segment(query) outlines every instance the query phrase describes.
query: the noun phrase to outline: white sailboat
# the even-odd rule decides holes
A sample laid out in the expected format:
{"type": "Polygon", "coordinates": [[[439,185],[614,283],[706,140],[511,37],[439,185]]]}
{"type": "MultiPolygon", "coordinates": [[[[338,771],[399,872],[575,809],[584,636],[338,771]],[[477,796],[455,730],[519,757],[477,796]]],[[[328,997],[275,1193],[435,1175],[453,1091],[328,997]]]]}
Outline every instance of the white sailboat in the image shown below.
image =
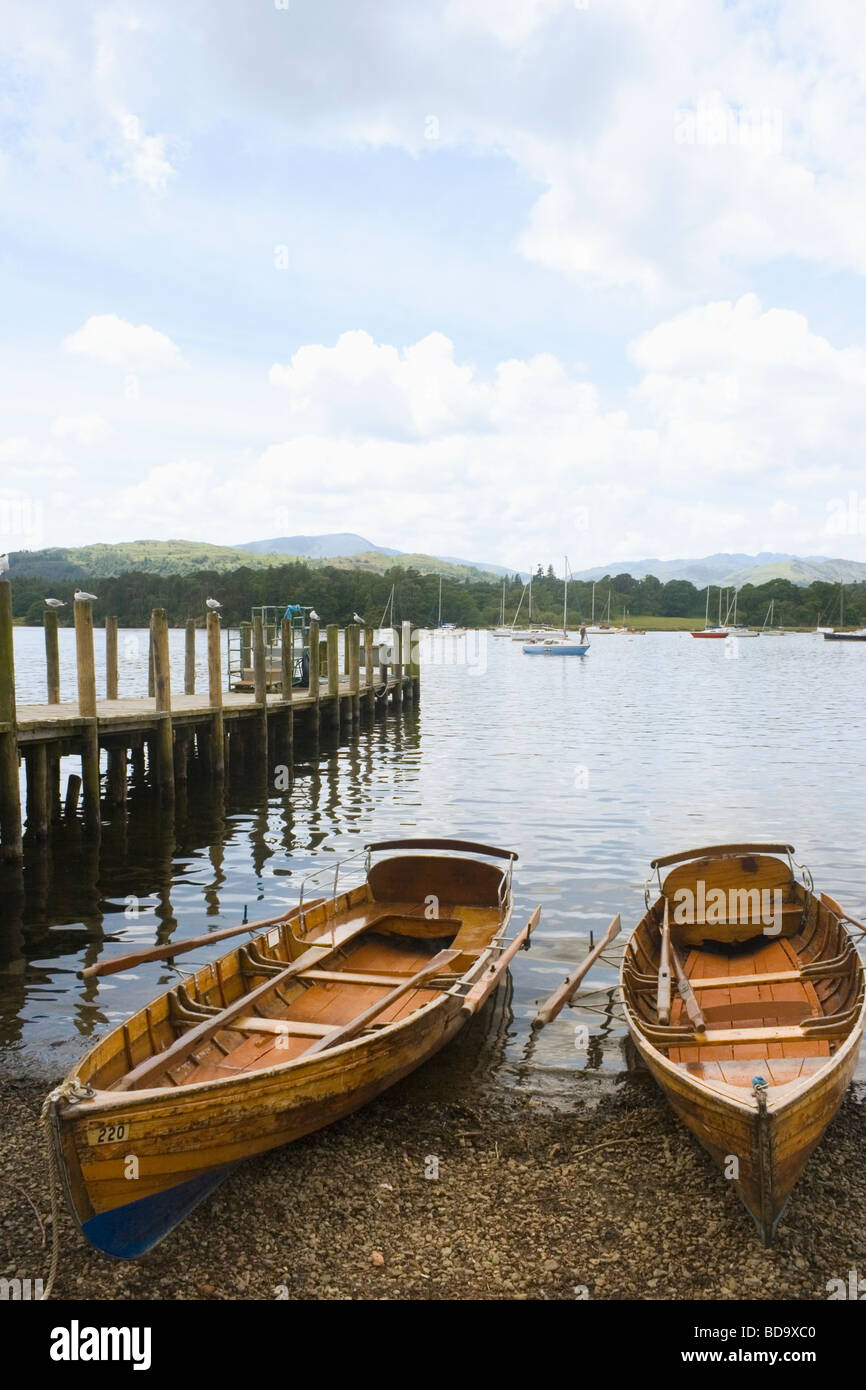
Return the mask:
{"type": "Polygon", "coordinates": [[[591,621],[586,630],[588,635],[623,635],[628,630],[624,627],[619,627],[611,624],[611,605],[612,591],[610,586],[608,592],[606,616],[604,622],[599,624],[595,624],[595,583],[592,585],[591,621]]]}
{"type": "Polygon", "coordinates": [[[576,641],[568,636],[567,614],[568,562],[567,555],[564,559],[564,587],[562,636],[542,635],[523,646],[523,653],[530,655],[567,655],[584,656],[589,649],[590,644],[576,641]]]}
{"type": "Polygon", "coordinates": [[[761,636],[778,636],[785,635],[784,630],[773,625],[775,599],[771,599],[767,614],[764,621],[761,631],[761,636]]]}

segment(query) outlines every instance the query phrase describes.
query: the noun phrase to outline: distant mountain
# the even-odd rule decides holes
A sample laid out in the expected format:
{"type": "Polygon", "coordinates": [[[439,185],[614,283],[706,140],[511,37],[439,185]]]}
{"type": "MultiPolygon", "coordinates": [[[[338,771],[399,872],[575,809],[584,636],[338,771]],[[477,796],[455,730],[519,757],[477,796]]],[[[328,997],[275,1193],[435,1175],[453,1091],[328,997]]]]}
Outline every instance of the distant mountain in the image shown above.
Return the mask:
{"type": "Polygon", "coordinates": [[[361,537],[349,534],[332,536],[285,538],[279,541],[251,542],[245,547],[226,547],[180,540],[165,541],[143,540],[113,544],[95,544],[79,547],[10,552],[10,578],[39,578],[49,581],[96,579],[137,572],[164,576],[211,572],[224,573],[246,568],[257,570],[269,569],[297,561],[313,568],[328,566],[344,569],[358,569],[384,574],[397,565],[427,574],[434,573],[456,580],[495,576],[482,565],[378,548],[361,537]],[[287,547],[300,542],[308,543],[305,553],[290,550],[264,551],[254,547],[282,544],[287,547]],[[353,548],[347,552],[338,547],[344,544],[353,548]],[[321,543],[322,553],[316,553],[314,546],[321,543]],[[355,544],[368,548],[356,552],[355,544]]]}
{"type": "Polygon", "coordinates": [[[369,556],[401,557],[402,562],[420,568],[414,561],[423,560],[426,564],[431,558],[461,569],[474,570],[501,575],[511,575],[515,570],[497,564],[470,561],[460,558],[448,556],[430,557],[378,545],[354,533],[335,533],[311,536],[302,535],[247,542],[234,548],[256,554],[277,554],[327,559],[337,558],[356,559],[369,569],[369,556]]]}
{"type": "Polygon", "coordinates": [[[275,554],[319,558],[348,557],[364,553],[375,552],[390,556],[399,555],[399,551],[377,545],[354,533],[334,533],[314,536],[300,535],[248,542],[237,545],[234,549],[247,551],[256,554],[275,554]]]}
{"type": "Polygon", "coordinates": [[[676,559],[667,561],[653,559],[618,561],[579,572],[573,577],[587,581],[598,581],[609,575],[627,573],[637,580],[651,574],[664,583],[674,579],[689,581],[701,589],[708,584],[739,588],[747,583],[759,585],[778,577],[804,587],[816,580],[835,582],[863,582],[866,578],[866,563],[818,556],[802,558],[788,554],[762,552],[756,555],[721,553],[701,558],[676,559]]]}

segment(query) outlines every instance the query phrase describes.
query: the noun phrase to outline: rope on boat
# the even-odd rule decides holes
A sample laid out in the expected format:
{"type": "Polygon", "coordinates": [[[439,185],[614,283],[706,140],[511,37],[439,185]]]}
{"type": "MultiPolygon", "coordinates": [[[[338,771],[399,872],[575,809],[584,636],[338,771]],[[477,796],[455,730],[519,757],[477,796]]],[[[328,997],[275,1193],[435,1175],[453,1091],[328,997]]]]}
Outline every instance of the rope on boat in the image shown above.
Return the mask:
{"type": "Polygon", "coordinates": [[[49,1179],[49,1197],[51,1213],[52,1241],[51,1257],[48,1276],[41,1297],[43,1301],[50,1300],[58,1268],[60,1251],[59,1221],[61,1206],[59,1198],[60,1190],[60,1177],[53,1131],[57,1102],[63,1099],[75,1103],[89,1098],[93,1093],[91,1088],[82,1084],[77,1077],[63,1082],[50,1092],[44,1101],[40,1115],[40,1121],[45,1137],[49,1179]]]}

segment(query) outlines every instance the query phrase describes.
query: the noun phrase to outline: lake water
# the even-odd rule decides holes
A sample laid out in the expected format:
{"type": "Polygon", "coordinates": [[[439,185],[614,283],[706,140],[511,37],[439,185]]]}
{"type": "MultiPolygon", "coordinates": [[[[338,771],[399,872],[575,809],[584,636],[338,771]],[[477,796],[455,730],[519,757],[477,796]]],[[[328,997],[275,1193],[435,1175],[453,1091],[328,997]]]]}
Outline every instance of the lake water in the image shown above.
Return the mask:
{"type": "MultiPolygon", "coordinates": [[[[802,635],[742,641],[734,653],[722,642],[695,642],[684,632],[595,638],[586,658],[528,658],[517,643],[481,634],[436,641],[423,665],[421,702],[415,709],[363,726],[354,739],[297,746],[293,791],[268,795],[254,779],[232,777],[224,801],[215,802],[208,782],[191,782],[172,822],[144,786],[132,788],[127,822],[106,826],[98,856],[88,848],[76,826],[62,829],[52,850],[28,859],[23,905],[13,876],[6,874],[0,911],[0,1066],[54,1077],[70,1066],[94,1038],[180,976],[163,962],[84,985],[74,972],[106,952],[173,934],[178,939],[240,922],[246,905],[251,921],[294,904],[303,874],[374,839],[415,835],[465,837],[516,849],[514,931],[540,902],[543,914],[530,951],[515,958],[510,992],[478,1030],[452,1044],[437,1075],[454,1066],[499,1084],[555,1092],[579,1084],[589,1097],[622,1078],[628,1068],[623,1026],[611,1003],[615,968],[599,965],[584,984],[592,1010],[568,1009],[533,1041],[528,1027],[537,1002],[554,988],[618,911],[624,922],[618,950],[643,911],[643,884],[654,856],[698,845],[752,839],[790,841],[813,872],[816,887],[829,890],[856,915],[866,916],[866,803],[864,780],[866,648],[802,635]],[[576,1023],[591,1030],[589,1053],[575,1046],[576,1023]],[[98,945],[102,933],[116,934],[124,944],[98,945]],[[128,898],[140,900],[140,916],[127,917],[128,898]]],[[[41,630],[15,630],[19,703],[45,699],[41,630]]],[[[146,690],[147,633],[120,633],[120,694],[146,690]]],[[[63,698],[74,695],[74,634],[61,631],[63,698]]],[[[183,632],[171,633],[175,681],[182,682],[183,632]]],[[[225,946],[178,959],[184,973],[225,946]]],[[[203,642],[199,650],[199,682],[206,672],[203,642]]]]}

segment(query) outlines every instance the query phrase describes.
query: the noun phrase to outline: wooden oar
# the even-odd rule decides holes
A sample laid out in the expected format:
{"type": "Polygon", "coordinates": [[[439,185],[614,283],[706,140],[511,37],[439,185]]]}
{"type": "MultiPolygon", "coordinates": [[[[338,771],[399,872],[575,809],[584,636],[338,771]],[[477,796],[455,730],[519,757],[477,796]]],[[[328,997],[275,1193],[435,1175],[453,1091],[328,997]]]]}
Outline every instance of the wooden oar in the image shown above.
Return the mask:
{"type": "Polygon", "coordinates": [[[675,944],[670,940],[670,957],[673,964],[679,993],[686,1010],[696,1032],[703,1033],[706,1029],[706,1021],[698,1003],[681,961],[675,944]]]}
{"type": "MultiPolygon", "coordinates": [[[[85,968],[77,972],[79,978],[86,979],[113,974],[146,962],[172,958],[188,951],[244,933],[254,933],[296,918],[301,910],[299,906],[281,916],[197,936],[113,958],[85,968]]],[[[304,912],[324,901],[323,897],[306,902],[303,907],[304,912]]]]}
{"type": "Polygon", "coordinates": [[[439,952],[420,970],[343,1026],[339,1026],[304,1051],[304,1059],[354,1038],[378,1016],[409,993],[423,987],[427,981],[442,973],[443,969],[461,954],[458,950],[446,949],[439,952]]]}
{"type": "Polygon", "coordinates": [[[540,904],[535,910],[526,925],[501,952],[499,958],[485,970],[481,977],[470,989],[464,997],[461,1008],[461,1014],[468,1015],[476,1014],[496,988],[506,971],[510,962],[520,949],[528,949],[531,934],[540,919],[541,909],[540,904]]]}
{"type": "Polygon", "coordinates": [[[602,939],[589,953],[581,964],[544,1002],[538,1010],[531,1024],[533,1029],[542,1027],[555,1019],[564,1007],[571,999],[577,987],[607,946],[615,939],[621,928],[621,919],[618,913],[610,923],[602,939]]]}
{"type": "Polygon", "coordinates": [[[665,898],[663,924],[662,928],[657,988],[657,1013],[659,1023],[666,1025],[670,1023],[671,1003],[670,935],[668,902],[665,898]]]}
{"type": "Polygon", "coordinates": [[[863,934],[866,935],[866,925],[850,915],[847,911],[843,909],[839,903],[827,893],[822,892],[820,896],[825,905],[829,907],[835,914],[849,923],[863,934]]]}

